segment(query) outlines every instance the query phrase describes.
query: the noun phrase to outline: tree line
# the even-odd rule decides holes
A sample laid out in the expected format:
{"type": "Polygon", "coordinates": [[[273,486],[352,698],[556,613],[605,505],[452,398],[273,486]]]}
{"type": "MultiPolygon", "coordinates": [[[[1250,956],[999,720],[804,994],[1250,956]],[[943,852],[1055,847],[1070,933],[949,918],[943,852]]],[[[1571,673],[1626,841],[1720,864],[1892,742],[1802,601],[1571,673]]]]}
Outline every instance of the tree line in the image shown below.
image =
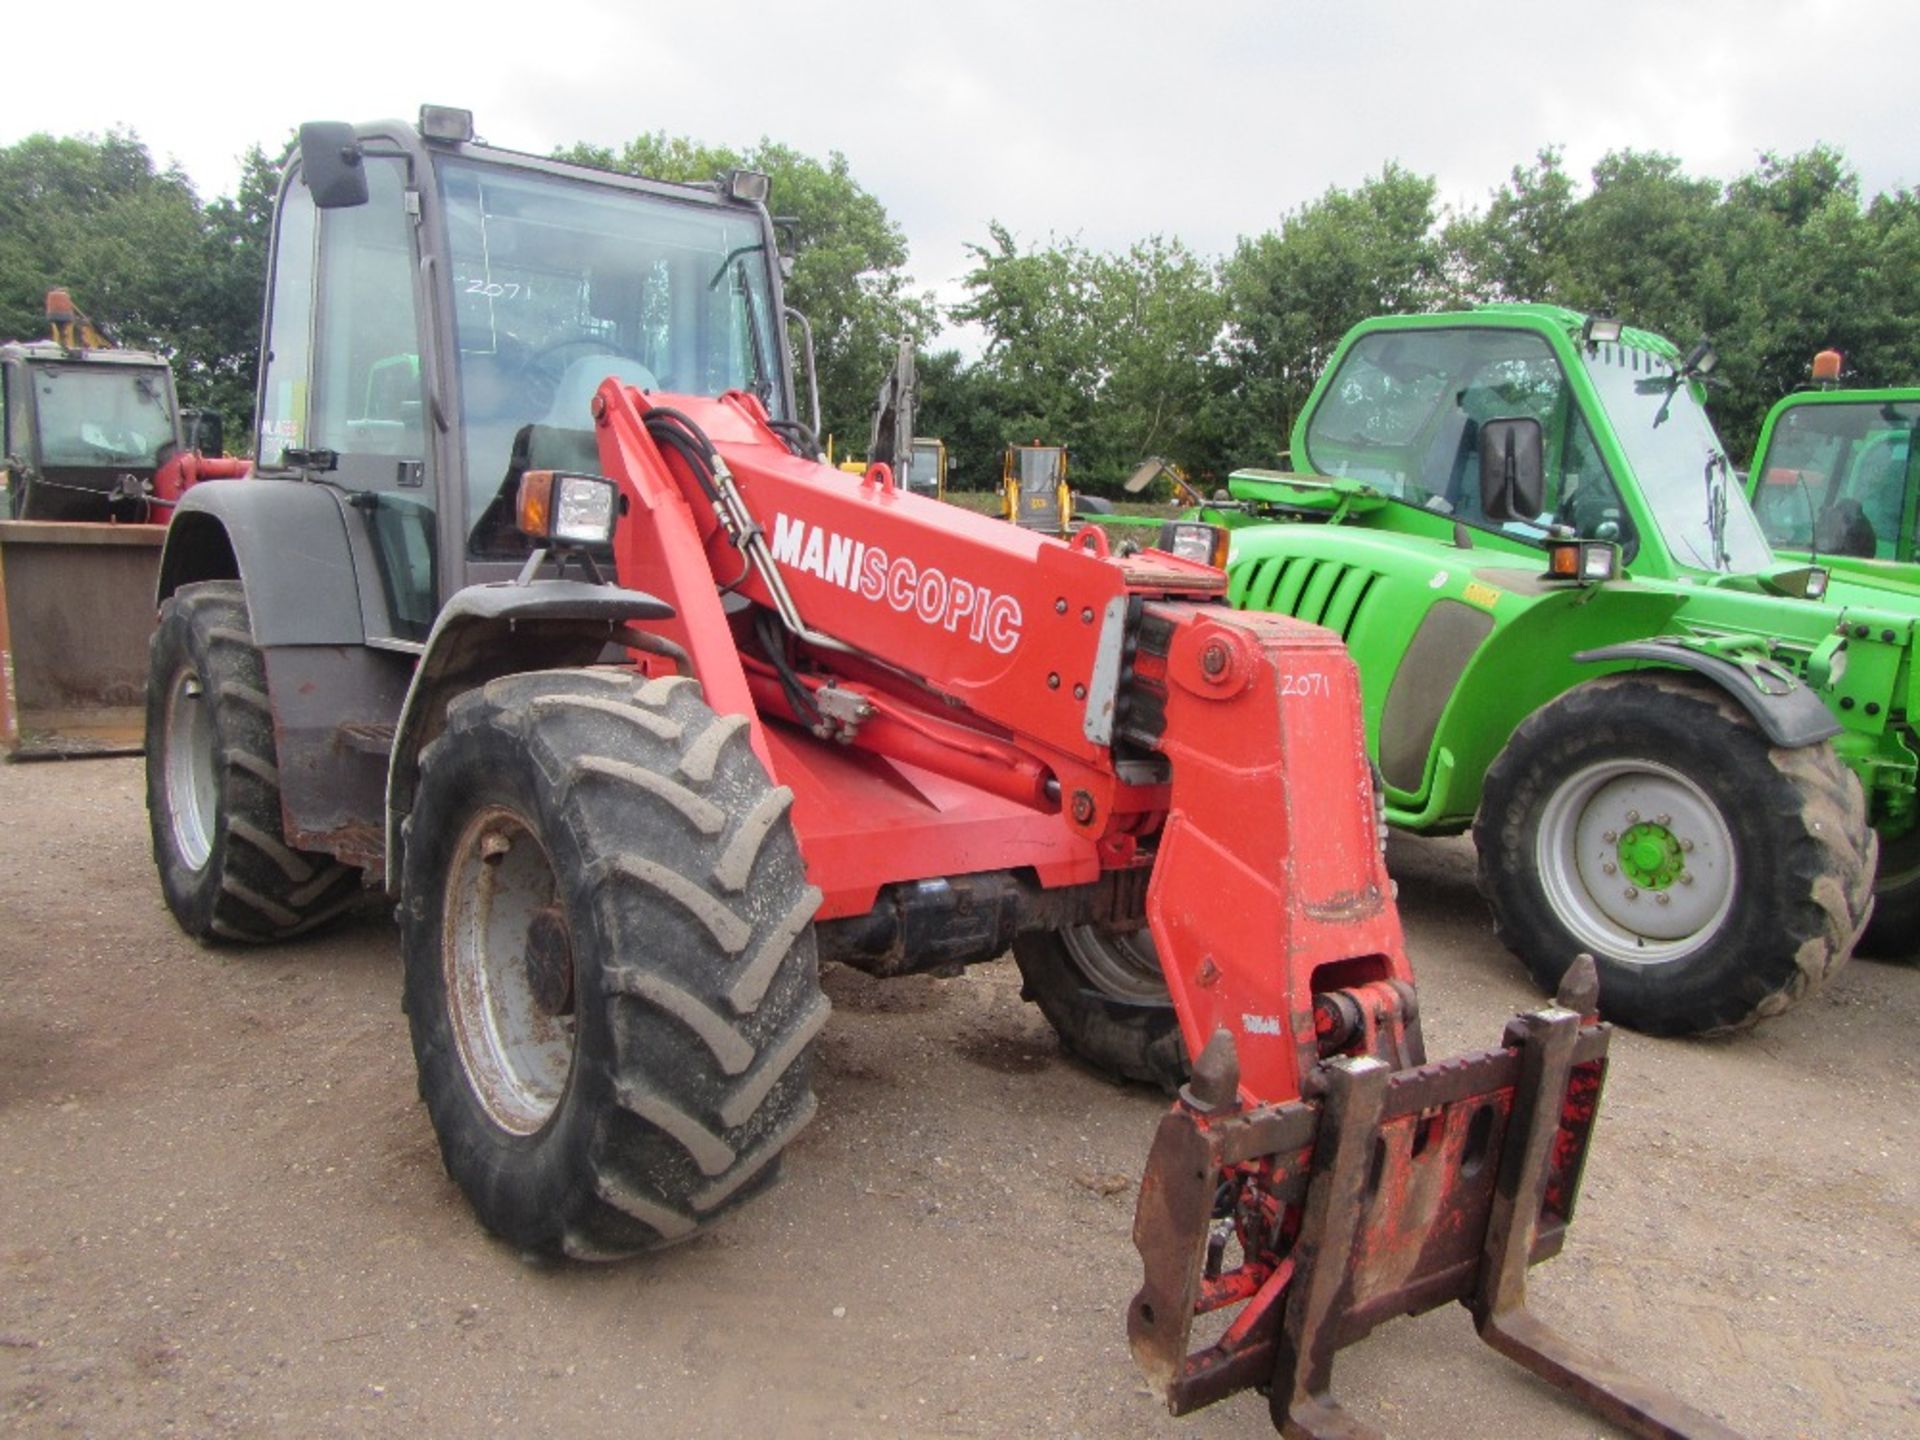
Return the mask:
{"type": "MultiPolygon", "coordinates": [[[[1342,333],[1371,314],[1449,309],[1492,300],[1540,300],[1616,316],[1687,345],[1707,336],[1722,357],[1711,407],[1732,453],[1744,457],[1772,400],[1803,383],[1814,351],[1837,346],[1860,384],[1920,383],[1920,191],[1867,194],[1841,152],[1824,145],[1793,156],[1767,155],[1731,182],[1687,174],[1674,157],[1628,149],[1606,155],[1582,184],[1551,147],[1515,168],[1482,206],[1461,212],[1441,204],[1435,180],[1394,165],[1277,216],[1222,257],[1201,256],[1172,234],[1154,233],[1121,250],[1100,251],[1069,235],[1025,243],[997,219],[972,246],[963,299],[945,311],[910,279],[905,233],[835,151],[822,160],[767,139],[742,151],[653,132],[617,148],[573,145],[561,157],[671,180],[705,180],[731,166],[766,171],[795,254],[787,298],[812,321],[826,428],[846,454],[865,447],[872,400],[902,335],[921,347],[921,432],[946,438],[959,485],[992,486],[1005,444],[1033,439],[1070,446],[1078,487],[1109,491],[1147,454],[1165,455],[1205,482],[1239,465],[1284,465],[1292,423],[1342,333]],[[986,341],[979,358],[929,348],[946,319],[972,324],[986,341]]],[[[250,432],[271,206],[280,166],[259,144],[247,151],[236,193],[203,202],[177,167],[160,168],[134,133],[30,138],[0,149],[0,339],[43,334],[43,293],[58,284],[123,343],[171,355],[185,403],[221,409],[234,436],[250,432]]]]}

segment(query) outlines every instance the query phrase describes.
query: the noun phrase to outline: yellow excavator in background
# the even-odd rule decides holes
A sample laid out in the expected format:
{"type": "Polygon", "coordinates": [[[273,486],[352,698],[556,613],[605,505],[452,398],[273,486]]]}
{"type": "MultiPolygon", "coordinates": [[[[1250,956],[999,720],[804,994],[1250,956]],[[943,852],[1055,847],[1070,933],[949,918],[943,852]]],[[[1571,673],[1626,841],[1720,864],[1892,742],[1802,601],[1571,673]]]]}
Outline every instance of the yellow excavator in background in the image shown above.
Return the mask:
{"type": "Polygon", "coordinates": [[[1002,517],[1022,528],[1060,537],[1068,533],[1073,513],[1073,498],[1068,482],[1068,452],[1064,446],[1043,445],[1037,440],[1027,445],[1008,445],[1003,461],[1002,486],[1002,517]]]}
{"type": "MultiPolygon", "coordinates": [[[[918,494],[945,500],[947,472],[947,449],[942,439],[913,435],[919,392],[913,340],[909,338],[898,341],[894,364],[878,391],[866,460],[849,457],[836,462],[841,471],[864,475],[875,462],[887,465],[897,485],[918,494]]],[[[828,463],[834,462],[829,448],[828,463]]]]}

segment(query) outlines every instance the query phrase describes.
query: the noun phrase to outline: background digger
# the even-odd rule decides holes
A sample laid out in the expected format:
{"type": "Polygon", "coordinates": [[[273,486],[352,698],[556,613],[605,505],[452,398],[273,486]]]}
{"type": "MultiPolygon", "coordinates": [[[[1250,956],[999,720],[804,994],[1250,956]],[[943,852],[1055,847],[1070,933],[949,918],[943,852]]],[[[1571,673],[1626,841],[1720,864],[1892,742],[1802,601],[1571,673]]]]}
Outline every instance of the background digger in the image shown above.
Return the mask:
{"type": "Polygon", "coordinates": [[[838,467],[846,473],[862,474],[873,463],[887,464],[898,484],[914,493],[944,500],[947,480],[947,448],[941,439],[913,435],[919,397],[914,341],[908,337],[897,342],[894,363],[877,393],[866,461],[843,460],[838,467]]]}
{"type": "Polygon", "coordinates": [[[428,107],[419,127],[308,125],[278,201],[261,407],[262,484],[193,490],[168,536],[148,698],[148,800],[163,893],[195,936],[267,941],[325,922],[369,875],[398,901],[415,1058],[445,1164],[488,1228],[531,1251],[603,1260],[685,1239],[764,1188],[813,1109],[809,1046],[826,1020],[820,958],[890,975],[1015,956],[1065,1041],[1111,1069],[1190,1079],[1155,1140],[1135,1225],[1147,1276],[1128,1318],[1136,1358],[1178,1411],[1259,1386],[1288,1434],[1358,1434],[1328,1394],[1332,1354],[1388,1316],[1463,1299],[1490,1341],[1645,1434],[1720,1433],[1711,1421],[1613,1374],[1541,1328],[1525,1308],[1525,1268],[1561,1246],[1607,1061],[1588,970],[1575,966],[1561,1004],[1518,1018],[1496,1048],[1430,1066],[1383,861],[1350,661],[1326,630],[1227,608],[1219,569],[1153,550],[1113,556],[1097,531],[1067,544],[825,467],[795,405],[763,177],[734,172],[703,188],[657,185],[476,145],[466,113],[428,107]],[[1124,999],[1085,967],[1145,924],[1172,1003],[1124,999]],[[1196,1315],[1227,1318],[1196,1347],[1196,1315]]]}

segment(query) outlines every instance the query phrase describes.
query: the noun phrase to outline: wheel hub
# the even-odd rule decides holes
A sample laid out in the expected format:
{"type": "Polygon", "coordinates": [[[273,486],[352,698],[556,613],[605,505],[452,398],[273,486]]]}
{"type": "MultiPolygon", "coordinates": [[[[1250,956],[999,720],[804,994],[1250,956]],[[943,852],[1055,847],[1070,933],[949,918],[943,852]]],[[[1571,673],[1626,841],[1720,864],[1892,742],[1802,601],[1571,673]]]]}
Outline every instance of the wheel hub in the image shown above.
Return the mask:
{"type": "Polygon", "coordinates": [[[448,861],[443,917],[443,975],[456,1049],[476,1099],[499,1127],[515,1135],[531,1135],[545,1125],[559,1107],[572,1073],[576,1035],[570,937],[552,865],[533,827],[519,815],[501,806],[487,806],[467,821],[448,861]]]}
{"type": "Polygon", "coordinates": [[[196,871],[208,864],[218,826],[215,758],[216,734],[204,683],[192,669],[183,669],[176,675],[167,700],[162,770],[167,798],[167,815],[177,853],[196,871]]]}
{"type": "Polygon", "coordinates": [[[1620,759],[1591,763],[1560,781],[1542,809],[1535,856],[1547,900],[1580,945],[1629,964],[1657,964],[1677,960],[1708,944],[1730,915],[1739,880],[1732,833],[1717,803],[1692,777],[1652,760],[1620,759]]]}
{"type": "Polygon", "coordinates": [[[1115,999],[1145,1003],[1166,1003],[1169,995],[1152,936],[1145,928],[1130,932],[1112,932],[1091,924],[1068,927],[1060,933],[1067,952],[1084,978],[1099,992],[1115,999]]]}
{"type": "Polygon", "coordinates": [[[1656,822],[1644,822],[1634,825],[1620,836],[1618,851],[1621,870],[1637,887],[1658,891],[1666,889],[1682,877],[1685,870],[1685,856],[1680,839],[1664,825],[1656,822]]]}
{"type": "Polygon", "coordinates": [[[529,922],[525,944],[525,962],[528,985],[535,1005],[547,1016],[569,1015],[573,1007],[573,976],[570,938],[562,911],[557,905],[543,908],[529,922]]]}

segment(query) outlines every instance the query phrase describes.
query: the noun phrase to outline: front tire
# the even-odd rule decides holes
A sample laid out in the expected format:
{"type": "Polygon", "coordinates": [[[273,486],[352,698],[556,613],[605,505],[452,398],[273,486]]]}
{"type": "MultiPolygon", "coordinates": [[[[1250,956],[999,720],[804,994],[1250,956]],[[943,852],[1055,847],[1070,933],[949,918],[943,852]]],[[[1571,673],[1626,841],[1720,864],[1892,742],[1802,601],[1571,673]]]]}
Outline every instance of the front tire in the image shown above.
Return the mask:
{"type": "Polygon", "coordinates": [[[1148,930],[1118,934],[1090,924],[1016,937],[1013,948],[1027,997],[1034,1001],[1057,1033],[1063,1048],[1094,1068],[1118,1078],[1154,1085],[1171,1094],[1188,1079],[1189,1063],[1175,1011],[1148,930]]]}
{"type": "Polygon", "coordinates": [[[1875,905],[1873,915],[1857,946],[1856,953],[1881,960],[1910,959],[1920,952],[1920,830],[1914,830],[1894,841],[1882,843],[1874,887],[1875,905]]]}
{"type": "Polygon", "coordinates": [[[745,719],[714,715],[690,679],[642,680],[629,672],[588,670],[511,675],[455,700],[444,732],[424,752],[403,862],[402,923],[406,998],[420,1083],[447,1169],[488,1229],[527,1252],[608,1260],[686,1239],[773,1182],[782,1151],[814,1115],[810,1048],[829,1011],[818,981],[812,919],[820,893],[808,884],[787,812],[792,792],[772,785],[747,742],[745,719]]]}
{"type": "Polygon", "coordinates": [[[167,906],[183,930],[200,941],[272,942],[310,930],[351,907],[359,894],[356,872],[327,855],[297,850],[285,842],[276,751],[263,657],[253,641],[244,591],[238,582],[219,581],[188,585],[164,602],[152,641],[146,703],[146,786],[153,854],[167,906]]]}
{"type": "Polygon", "coordinates": [[[1493,910],[1496,933],[1550,993],[1577,952],[1592,952],[1599,967],[1601,1012],[1616,1022],[1656,1035],[1731,1032],[1783,1011],[1824,982],[1848,955],[1868,910],[1876,846],[1858,783],[1827,744],[1788,749],[1771,745],[1747,712],[1716,687],[1689,675],[1638,671],[1589,681],[1543,707],[1521,725],[1487,774],[1474,830],[1480,888],[1493,910]]]}

